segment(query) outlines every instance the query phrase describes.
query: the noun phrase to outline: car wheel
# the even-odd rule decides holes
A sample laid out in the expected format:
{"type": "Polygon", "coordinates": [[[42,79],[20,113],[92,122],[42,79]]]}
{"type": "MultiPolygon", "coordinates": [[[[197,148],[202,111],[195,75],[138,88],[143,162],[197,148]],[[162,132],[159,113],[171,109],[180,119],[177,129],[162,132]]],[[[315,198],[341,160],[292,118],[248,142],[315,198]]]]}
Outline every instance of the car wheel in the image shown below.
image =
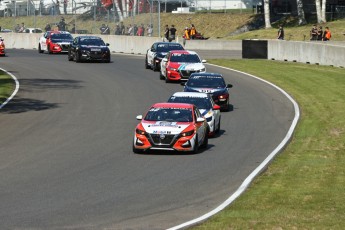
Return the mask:
{"type": "Polygon", "coordinates": [[[81,53],[77,52],[75,54],[75,59],[77,63],[81,62],[81,59],[80,54],[81,53]]]}
{"type": "Polygon", "coordinates": [[[145,62],[145,69],[150,69],[150,65],[149,67],[147,57],[146,55],[145,62]]]}
{"type": "Polygon", "coordinates": [[[219,133],[220,131],[220,127],[221,119],[219,119],[219,122],[216,130],[215,133],[219,133]]]}
{"type": "Polygon", "coordinates": [[[51,50],[49,45],[47,46],[48,50],[48,53],[51,54],[53,53],[51,50]]]}
{"type": "Polygon", "coordinates": [[[193,150],[191,151],[193,154],[197,154],[199,149],[198,139],[197,135],[196,138],[193,150]]]}
{"type": "Polygon", "coordinates": [[[68,53],[68,61],[73,61],[73,58],[70,51],[68,53]]]}
{"type": "Polygon", "coordinates": [[[43,53],[43,49],[42,51],[40,43],[38,47],[38,52],[41,53],[43,53]]]}
{"type": "MultiPolygon", "coordinates": [[[[168,83],[171,81],[169,79],[166,73],[165,80],[165,82],[168,83]]],[[[165,72],[167,73],[167,71],[165,72]]]]}
{"type": "Polygon", "coordinates": [[[133,144],[132,150],[134,153],[139,154],[143,152],[143,150],[135,148],[133,144]]]}
{"type": "Polygon", "coordinates": [[[208,136],[209,130],[208,128],[205,134],[204,140],[201,146],[199,147],[206,148],[207,148],[208,144],[208,136]]]}
{"type": "Polygon", "coordinates": [[[161,71],[159,72],[160,80],[164,80],[165,78],[161,71]]]}
{"type": "Polygon", "coordinates": [[[159,69],[157,64],[156,62],[153,66],[153,71],[158,71],[159,69]]]}

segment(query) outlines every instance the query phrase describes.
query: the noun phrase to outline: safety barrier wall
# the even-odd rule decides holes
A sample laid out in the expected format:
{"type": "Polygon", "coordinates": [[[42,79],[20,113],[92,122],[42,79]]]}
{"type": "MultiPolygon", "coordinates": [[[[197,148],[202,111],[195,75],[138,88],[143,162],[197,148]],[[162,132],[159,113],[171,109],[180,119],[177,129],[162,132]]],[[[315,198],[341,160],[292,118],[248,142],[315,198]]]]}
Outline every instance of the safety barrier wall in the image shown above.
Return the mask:
{"type": "Polygon", "coordinates": [[[303,42],[272,40],[268,40],[268,59],[275,60],[288,61],[306,63],[311,64],[328,65],[340,67],[345,67],[345,42],[321,42],[313,41],[303,42]]]}
{"type": "MultiPolygon", "coordinates": [[[[341,67],[345,67],[345,42],[302,42],[292,41],[268,40],[267,53],[268,59],[275,60],[290,61],[314,64],[329,65],[341,67]]],[[[105,42],[110,44],[109,49],[114,53],[122,53],[145,54],[148,48],[156,41],[162,41],[162,39],[157,37],[120,36],[112,35],[96,35],[103,38],[105,42]]],[[[242,50],[242,41],[240,40],[235,41],[231,40],[187,40],[185,46],[186,49],[209,50],[242,50]]],[[[12,33],[2,33],[0,34],[5,40],[6,48],[27,49],[37,49],[39,39],[42,34],[12,33]]],[[[177,42],[182,43],[182,39],[177,39],[177,42]]]]}
{"type": "MultiPolygon", "coordinates": [[[[110,47],[111,52],[122,53],[144,54],[151,46],[154,42],[158,41],[162,41],[162,39],[157,37],[150,37],[128,36],[104,35],[96,35],[102,37],[105,42],[110,44],[109,49],[110,47]]],[[[38,49],[38,42],[42,34],[12,33],[2,33],[1,35],[5,40],[6,48],[27,49],[38,49]]],[[[209,40],[187,40],[185,46],[186,49],[215,50],[242,50],[241,45],[242,41],[238,40],[239,41],[209,40]]],[[[181,38],[176,41],[182,44],[184,43],[181,38]]]]}

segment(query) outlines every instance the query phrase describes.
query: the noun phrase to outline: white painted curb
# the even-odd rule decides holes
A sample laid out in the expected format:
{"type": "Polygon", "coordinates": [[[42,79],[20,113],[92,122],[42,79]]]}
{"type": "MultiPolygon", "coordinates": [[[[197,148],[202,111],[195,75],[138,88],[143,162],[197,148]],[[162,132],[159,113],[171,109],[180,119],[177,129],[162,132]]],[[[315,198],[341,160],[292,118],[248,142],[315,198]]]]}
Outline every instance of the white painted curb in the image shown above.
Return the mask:
{"type": "MultiPolygon", "coordinates": [[[[167,230],[175,230],[185,228],[196,224],[206,220],[207,219],[216,214],[225,208],[229,205],[243,193],[258,174],[262,172],[263,170],[274,158],[287,144],[291,138],[293,133],[295,129],[300,116],[300,111],[297,102],[287,93],[282,89],[275,85],[267,81],[253,75],[249,74],[229,68],[213,65],[222,68],[234,71],[240,73],[244,74],[250,77],[255,78],[268,84],[280,91],[283,94],[292,102],[295,111],[295,115],[291,125],[286,135],[282,141],[273,151],[244,181],[236,191],[226,200],[216,208],[205,214],[199,217],[189,221],[173,227],[172,227],[167,230]]],[[[208,64],[211,65],[213,64],[208,64]]]]}
{"type": "Polygon", "coordinates": [[[0,105],[0,109],[1,109],[16,95],[19,89],[19,82],[15,76],[11,73],[1,68],[0,69],[1,70],[11,76],[15,82],[15,89],[9,98],[7,98],[7,99],[4,103],[0,105]]]}

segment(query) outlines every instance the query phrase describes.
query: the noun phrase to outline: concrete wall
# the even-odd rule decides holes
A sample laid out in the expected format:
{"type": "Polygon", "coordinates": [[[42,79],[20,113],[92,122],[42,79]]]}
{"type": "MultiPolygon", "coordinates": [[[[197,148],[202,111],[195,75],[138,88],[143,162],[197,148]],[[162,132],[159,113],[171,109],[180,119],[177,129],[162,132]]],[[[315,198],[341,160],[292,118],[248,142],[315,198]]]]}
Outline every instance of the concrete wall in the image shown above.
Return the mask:
{"type": "Polygon", "coordinates": [[[344,43],[315,42],[304,42],[290,41],[270,40],[268,43],[268,59],[274,60],[289,61],[299,62],[312,64],[329,65],[340,67],[345,67],[345,47],[344,43]]]}
{"type": "MultiPolygon", "coordinates": [[[[110,44],[109,49],[110,47],[111,52],[122,53],[145,54],[148,48],[150,48],[153,43],[157,41],[162,41],[162,39],[157,37],[151,37],[127,36],[105,35],[96,35],[102,37],[105,42],[110,44]]],[[[2,33],[1,35],[5,40],[6,48],[29,49],[38,49],[38,42],[41,35],[43,34],[14,33],[2,33]]],[[[204,40],[187,40],[185,47],[186,49],[213,50],[241,50],[241,41],[204,40]]],[[[176,40],[182,44],[182,38],[176,40]]]]}

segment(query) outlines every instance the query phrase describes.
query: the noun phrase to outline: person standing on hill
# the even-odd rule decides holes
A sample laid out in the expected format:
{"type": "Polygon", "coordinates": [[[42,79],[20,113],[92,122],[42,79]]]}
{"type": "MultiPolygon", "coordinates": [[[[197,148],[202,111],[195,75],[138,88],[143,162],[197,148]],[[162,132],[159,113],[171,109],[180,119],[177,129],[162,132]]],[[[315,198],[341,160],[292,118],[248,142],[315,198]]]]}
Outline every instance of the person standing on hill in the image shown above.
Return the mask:
{"type": "Polygon", "coordinates": [[[284,40],[284,30],[282,26],[279,26],[278,34],[277,39],[282,40],[284,40]]]}
{"type": "Polygon", "coordinates": [[[171,25],[170,32],[169,42],[170,42],[176,39],[176,33],[177,31],[174,25],[171,25]]]}
{"type": "Polygon", "coordinates": [[[196,35],[197,32],[195,27],[194,24],[191,24],[190,34],[190,38],[193,39],[195,39],[196,35]]]}
{"type": "Polygon", "coordinates": [[[169,31],[170,33],[169,27],[167,24],[165,27],[164,35],[165,41],[169,41],[169,31]]]}
{"type": "Polygon", "coordinates": [[[331,30],[330,32],[329,27],[325,27],[325,30],[323,34],[323,41],[329,41],[331,38],[331,30]]]}
{"type": "Polygon", "coordinates": [[[319,26],[317,30],[317,39],[318,41],[322,41],[323,35],[323,33],[322,26],[319,26]]]}
{"type": "Polygon", "coordinates": [[[312,41],[316,41],[317,39],[317,28],[315,24],[314,24],[310,32],[310,40],[312,41]]]}

